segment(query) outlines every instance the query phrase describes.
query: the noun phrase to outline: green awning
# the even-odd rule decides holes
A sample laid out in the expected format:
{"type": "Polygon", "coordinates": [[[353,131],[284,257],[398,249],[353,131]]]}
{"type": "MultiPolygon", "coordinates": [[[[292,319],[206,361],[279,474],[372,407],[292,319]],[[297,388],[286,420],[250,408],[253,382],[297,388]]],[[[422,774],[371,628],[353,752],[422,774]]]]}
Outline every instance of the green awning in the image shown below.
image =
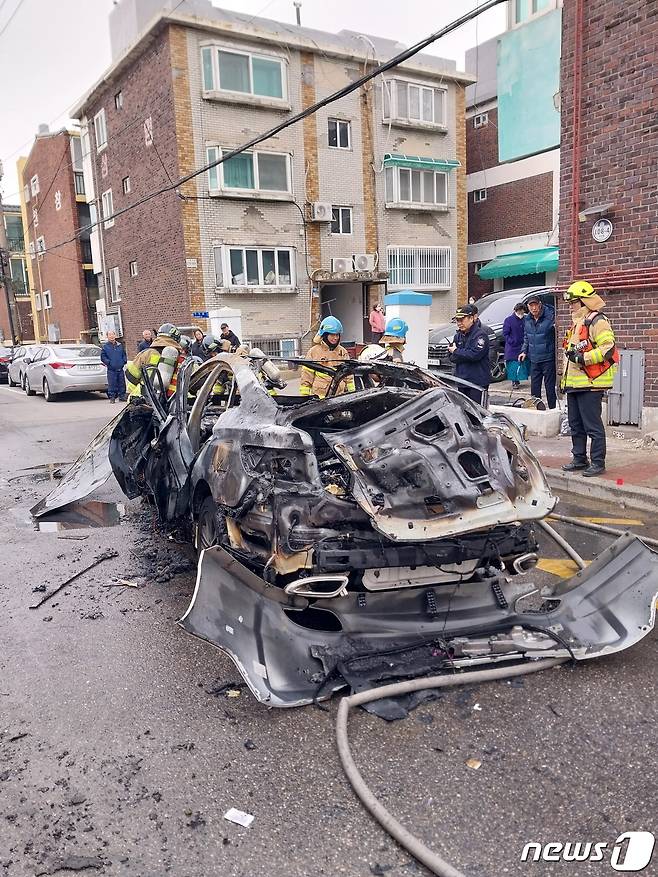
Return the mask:
{"type": "Polygon", "coordinates": [[[556,271],[558,267],[558,247],[546,247],[538,249],[502,255],[495,258],[486,264],[477,272],[480,278],[486,280],[531,274],[556,271]]]}
{"type": "Polygon", "coordinates": [[[451,171],[453,168],[461,166],[461,162],[457,160],[445,159],[437,159],[393,153],[385,153],[383,160],[384,167],[394,166],[427,170],[451,171]]]}

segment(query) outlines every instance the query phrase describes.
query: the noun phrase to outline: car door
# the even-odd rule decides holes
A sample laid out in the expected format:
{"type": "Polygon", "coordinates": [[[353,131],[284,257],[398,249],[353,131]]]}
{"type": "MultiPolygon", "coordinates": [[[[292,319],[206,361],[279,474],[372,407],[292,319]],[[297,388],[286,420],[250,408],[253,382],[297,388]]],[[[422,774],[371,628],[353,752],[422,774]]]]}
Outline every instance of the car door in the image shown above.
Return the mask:
{"type": "Polygon", "coordinates": [[[48,348],[41,348],[36,353],[30,363],[26,364],[25,371],[26,380],[29,384],[31,391],[37,391],[41,386],[41,380],[40,376],[43,372],[43,367],[42,362],[49,354],[48,348]]]}
{"type": "Polygon", "coordinates": [[[16,385],[20,380],[20,364],[25,355],[26,348],[21,346],[15,350],[8,368],[8,372],[11,379],[16,385]]]}

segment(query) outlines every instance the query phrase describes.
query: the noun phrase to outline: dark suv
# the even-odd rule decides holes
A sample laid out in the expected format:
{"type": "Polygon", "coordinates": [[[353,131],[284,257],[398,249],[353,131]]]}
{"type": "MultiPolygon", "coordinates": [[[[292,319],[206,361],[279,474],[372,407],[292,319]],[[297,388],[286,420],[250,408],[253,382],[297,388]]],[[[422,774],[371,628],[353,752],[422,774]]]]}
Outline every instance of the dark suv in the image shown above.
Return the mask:
{"type": "MultiPolygon", "coordinates": [[[[493,382],[505,380],[505,367],[503,325],[505,318],[513,312],[514,306],[519,301],[526,303],[532,295],[538,295],[543,303],[555,307],[553,291],[545,287],[531,287],[526,288],[506,290],[485,296],[476,302],[482,324],[489,330],[490,346],[490,363],[493,382]]],[[[455,323],[447,323],[430,330],[428,352],[428,366],[431,370],[452,371],[454,366],[450,359],[448,347],[456,331],[455,323]]]]}

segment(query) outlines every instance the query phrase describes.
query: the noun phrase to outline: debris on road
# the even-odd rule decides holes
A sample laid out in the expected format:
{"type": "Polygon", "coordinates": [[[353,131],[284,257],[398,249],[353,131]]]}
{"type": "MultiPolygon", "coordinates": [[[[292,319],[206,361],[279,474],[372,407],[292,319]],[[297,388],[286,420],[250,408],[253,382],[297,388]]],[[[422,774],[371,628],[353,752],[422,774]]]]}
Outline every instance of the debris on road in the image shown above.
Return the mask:
{"type": "Polygon", "coordinates": [[[465,761],[465,765],[469,768],[473,770],[477,770],[481,767],[482,763],[480,760],[474,758],[470,758],[465,761]]]}
{"type": "Polygon", "coordinates": [[[96,557],[93,561],[81,570],[70,577],[56,588],[48,593],[38,602],[29,606],[30,610],[38,608],[58,593],[65,587],[80,576],[90,570],[97,565],[104,561],[118,556],[118,552],[114,549],[107,549],[96,557]]]}
{"type": "Polygon", "coordinates": [[[224,818],[227,820],[245,827],[249,827],[255,819],[254,815],[253,815],[232,807],[224,814],[224,818]]]}

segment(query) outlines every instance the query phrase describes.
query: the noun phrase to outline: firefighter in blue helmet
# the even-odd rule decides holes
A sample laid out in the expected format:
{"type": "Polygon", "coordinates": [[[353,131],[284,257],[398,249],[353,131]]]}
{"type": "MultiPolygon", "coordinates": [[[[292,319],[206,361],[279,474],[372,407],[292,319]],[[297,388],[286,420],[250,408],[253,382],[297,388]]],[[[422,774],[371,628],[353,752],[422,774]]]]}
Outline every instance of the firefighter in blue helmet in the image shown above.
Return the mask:
{"type": "MultiPolygon", "coordinates": [[[[350,359],[348,352],[340,343],[343,327],[341,322],[335,317],[329,316],[324,318],[320,324],[317,335],[313,338],[314,344],[307,353],[306,359],[334,367],[338,366],[342,361],[350,359]]],[[[331,375],[313,368],[312,362],[301,367],[300,395],[305,396],[314,395],[324,399],[331,383],[331,375]]],[[[354,392],[354,379],[351,377],[341,382],[337,393],[354,392]]]]}
{"type": "MultiPolygon", "coordinates": [[[[457,331],[448,349],[451,355],[451,359],[456,365],[455,373],[457,377],[470,382],[486,390],[490,384],[491,376],[489,360],[489,338],[478,317],[478,312],[476,307],[472,305],[465,305],[458,308],[453,320],[457,325],[457,331]]],[[[474,388],[464,387],[459,387],[460,392],[477,402],[481,402],[482,394],[474,388]]]]}

